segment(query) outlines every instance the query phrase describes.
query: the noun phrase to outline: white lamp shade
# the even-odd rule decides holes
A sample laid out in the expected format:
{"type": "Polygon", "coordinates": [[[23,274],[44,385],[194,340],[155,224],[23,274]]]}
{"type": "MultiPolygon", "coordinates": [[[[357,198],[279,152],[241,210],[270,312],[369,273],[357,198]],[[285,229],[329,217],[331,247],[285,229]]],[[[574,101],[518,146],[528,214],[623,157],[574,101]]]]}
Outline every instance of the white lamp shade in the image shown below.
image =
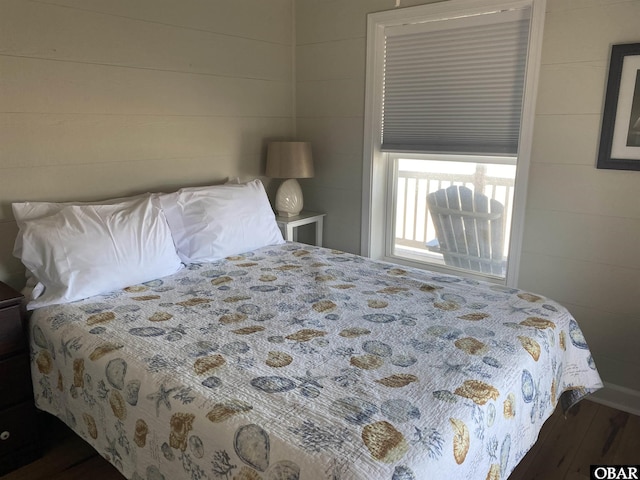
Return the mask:
{"type": "Polygon", "coordinates": [[[290,217],[299,215],[303,207],[303,195],[299,183],[296,179],[287,179],[281,184],[276,193],[275,206],[278,215],[283,216],[290,217]]]}

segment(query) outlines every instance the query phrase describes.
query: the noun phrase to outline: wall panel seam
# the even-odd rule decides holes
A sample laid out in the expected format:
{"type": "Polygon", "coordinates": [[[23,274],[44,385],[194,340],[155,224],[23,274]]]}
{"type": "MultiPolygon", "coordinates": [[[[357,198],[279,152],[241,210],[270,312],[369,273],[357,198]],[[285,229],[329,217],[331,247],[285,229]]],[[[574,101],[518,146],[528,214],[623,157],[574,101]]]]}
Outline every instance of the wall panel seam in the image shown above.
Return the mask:
{"type": "Polygon", "coordinates": [[[0,53],[1,57],[35,60],[49,62],[68,63],[73,64],[97,66],[149,71],[173,73],[211,77],[254,80],[277,83],[288,84],[292,81],[290,79],[284,80],[273,79],[264,77],[244,76],[236,75],[220,74],[203,72],[152,67],[147,67],[132,65],[109,63],[94,62],[44,57],[0,53]]]}
{"type": "Polygon", "coordinates": [[[542,253],[523,248],[522,253],[527,254],[533,256],[544,257],[552,259],[561,260],[565,260],[570,262],[581,263],[589,265],[594,265],[613,268],[617,270],[622,270],[632,272],[640,272],[640,268],[636,267],[630,267],[622,265],[595,261],[589,260],[582,258],[575,258],[562,255],[555,255],[547,253],[542,253]]]}
{"type": "Polygon", "coordinates": [[[563,210],[547,208],[533,207],[528,207],[525,212],[549,212],[566,214],[571,216],[575,215],[591,217],[598,218],[611,218],[625,220],[640,221],[640,217],[627,216],[619,215],[603,214],[586,212],[582,212],[567,210],[563,210]]]}
{"type": "Polygon", "coordinates": [[[174,24],[141,18],[104,12],[90,9],[58,4],[54,2],[50,2],[41,0],[29,0],[30,3],[46,5],[54,7],[79,11],[117,18],[146,23],[170,27],[179,29],[203,32],[233,38],[238,38],[257,41],[277,45],[289,46],[286,42],[280,42],[258,38],[240,35],[236,35],[200,28],[176,24],[174,24]]]}

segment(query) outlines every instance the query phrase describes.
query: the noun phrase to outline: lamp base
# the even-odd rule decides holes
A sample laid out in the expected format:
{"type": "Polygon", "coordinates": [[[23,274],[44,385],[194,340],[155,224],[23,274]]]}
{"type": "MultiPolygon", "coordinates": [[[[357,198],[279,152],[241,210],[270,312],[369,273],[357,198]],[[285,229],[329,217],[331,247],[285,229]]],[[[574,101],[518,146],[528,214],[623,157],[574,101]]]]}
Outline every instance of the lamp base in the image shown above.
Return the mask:
{"type": "Polygon", "coordinates": [[[303,207],[303,195],[299,183],[296,179],[286,179],[279,187],[276,194],[275,204],[275,208],[279,216],[291,217],[299,215],[303,207]]]}
{"type": "Polygon", "coordinates": [[[276,211],[277,215],[277,216],[284,217],[295,217],[299,215],[301,213],[299,212],[295,213],[291,213],[283,211],[276,211]]]}

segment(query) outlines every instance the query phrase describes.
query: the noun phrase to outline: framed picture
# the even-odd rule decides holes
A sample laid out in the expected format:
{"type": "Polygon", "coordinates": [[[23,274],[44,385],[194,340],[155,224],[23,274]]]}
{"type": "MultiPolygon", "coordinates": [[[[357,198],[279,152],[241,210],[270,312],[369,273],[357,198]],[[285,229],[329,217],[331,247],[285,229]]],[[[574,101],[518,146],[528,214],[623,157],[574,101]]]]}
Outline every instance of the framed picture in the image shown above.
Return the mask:
{"type": "Polygon", "coordinates": [[[612,48],[602,125],[597,168],[606,169],[633,170],[640,170],[640,43],[612,45],[612,48]]]}

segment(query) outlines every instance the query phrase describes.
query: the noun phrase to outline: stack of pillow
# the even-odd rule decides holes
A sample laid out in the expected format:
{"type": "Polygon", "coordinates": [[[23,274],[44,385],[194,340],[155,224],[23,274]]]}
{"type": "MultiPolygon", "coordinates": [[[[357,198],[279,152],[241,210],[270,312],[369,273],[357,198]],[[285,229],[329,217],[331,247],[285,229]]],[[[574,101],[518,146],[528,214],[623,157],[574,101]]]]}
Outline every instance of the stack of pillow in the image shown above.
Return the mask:
{"type": "Polygon", "coordinates": [[[32,288],[27,308],[31,309],[75,301],[177,273],[185,264],[211,262],[266,246],[284,243],[262,183],[256,180],[247,183],[185,188],[170,194],[149,193],[136,196],[89,203],[63,203],[33,202],[13,203],[13,210],[19,229],[14,248],[14,255],[20,259],[27,269],[27,286],[32,288]]]}

